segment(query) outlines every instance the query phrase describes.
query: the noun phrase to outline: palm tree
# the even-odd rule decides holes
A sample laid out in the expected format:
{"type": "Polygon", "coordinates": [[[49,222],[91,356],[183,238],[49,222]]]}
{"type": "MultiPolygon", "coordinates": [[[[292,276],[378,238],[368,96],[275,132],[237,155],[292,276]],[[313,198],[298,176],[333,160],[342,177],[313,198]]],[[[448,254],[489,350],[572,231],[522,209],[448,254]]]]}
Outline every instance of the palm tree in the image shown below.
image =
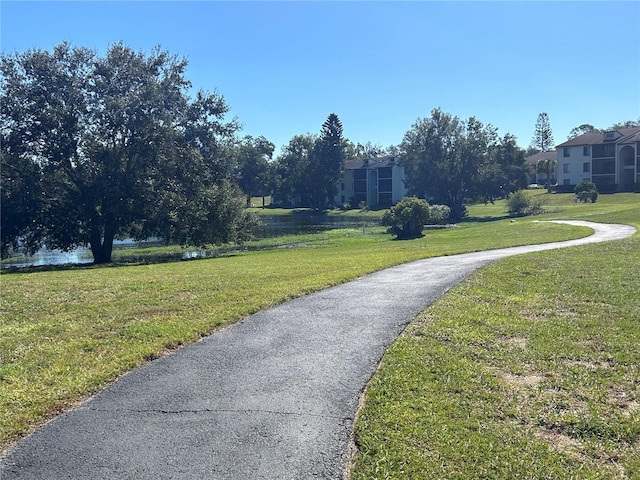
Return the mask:
{"type": "Polygon", "coordinates": [[[548,158],[538,160],[536,165],[536,169],[537,173],[545,173],[546,177],[547,190],[549,194],[551,191],[551,173],[555,170],[556,162],[554,159],[548,158]]]}

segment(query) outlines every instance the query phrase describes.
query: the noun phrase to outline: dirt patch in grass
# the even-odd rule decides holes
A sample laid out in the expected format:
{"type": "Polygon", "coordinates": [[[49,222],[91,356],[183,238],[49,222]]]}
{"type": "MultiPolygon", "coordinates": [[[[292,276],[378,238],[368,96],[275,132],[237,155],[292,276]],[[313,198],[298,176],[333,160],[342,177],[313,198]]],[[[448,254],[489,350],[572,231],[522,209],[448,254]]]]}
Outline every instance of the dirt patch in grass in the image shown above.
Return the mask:
{"type": "Polygon", "coordinates": [[[589,370],[606,369],[610,368],[609,363],[605,361],[595,360],[591,360],[587,361],[583,360],[565,359],[560,360],[565,366],[570,367],[583,367],[589,369],[589,370]]]}
{"type": "Polygon", "coordinates": [[[549,319],[548,318],[544,311],[530,311],[524,310],[521,314],[522,318],[536,322],[546,321],[549,319]]]}
{"type": "Polygon", "coordinates": [[[503,381],[507,384],[512,387],[518,388],[522,388],[533,387],[538,385],[544,380],[543,376],[533,374],[529,375],[515,375],[510,373],[504,372],[500,372],[500,376],[503,381]]]}
{"type": "Polygon", "coordinates": [[[582,457],[580,451],[584,446],[577,440],[569,436],[562,432],[543,428],[540,428],[533,431],[534,435],[555,450],[564,453],[577,457],[582,457]]]}
{"type": "Polygon", "coordinates": [[[524,350],[527,346],[528,338],[521,336],[508,337],[500,335],[496,338],[499,342],[509,347],[516,348],[524,350]]]}
{"type": "Polygon", "coordinates": [[[619,386],[610,389],[608,395],[609,401],[619,409],[623,415],[628,417],[636,413],[640,412],[640,403],[637,399],[631,398],[627,390],[619,386]]]}

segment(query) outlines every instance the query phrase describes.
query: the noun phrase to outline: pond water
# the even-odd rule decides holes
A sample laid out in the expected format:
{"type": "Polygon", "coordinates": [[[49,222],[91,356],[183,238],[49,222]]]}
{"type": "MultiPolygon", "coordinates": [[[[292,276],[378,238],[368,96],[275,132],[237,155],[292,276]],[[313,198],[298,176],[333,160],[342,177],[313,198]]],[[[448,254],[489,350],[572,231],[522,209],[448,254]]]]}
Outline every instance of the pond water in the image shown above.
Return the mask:
{"type": "Polygon", "coordinates": [[[379,220],[375,218],[360,216],[334,216],[319,214],[305,214],[277,215],[265,215],[261,216],[263,224],[261,229],[258,233],[258,238],[271,238],[279,236],[298,234],[318,233],[326,230],[350,228],[362,228],[364,224],[370,226],[379,225],[379,220]]]}
{"type": "MultiPolygon", "coordinates": [[[[51,250],[44,248],[36,252],[33,256],[17,257],[16,261],[9,260],[0,264],[0,269],[13,268],[18,268],[30,266],[64,265],[73,264],[88,264],[93,263],[93,257],[90,248],[81,246],[71,251],[67,252],[55,249],[51,250]]],[[[130,239],[118,240],[114,241],[114,248],[119,248],[136,247],[148,243],[157,243],[160,239],[153,239],[143,242],[136,242],[130,239]]]]}
{"type": "MultiPolygon", "coordinates": [[[[312,233],[317,233],[322,231],[340,228],[360,228],[379,225],[379,220],[374,218],[359,216],[345,217],[303,213],[305,214],[277,215],[265,215],[261,216],[263,224],[257,233],[257,238],[272,238],[286,235],[312,233]]],[[[88,264],[94,262],[89,247],[79,247],[67,253],[57,250],[42,249],[32,256],[28,257],[20,257],[15,260],[0,264],[0,269],[34,266],[80,264],[88,264]]],[[[158,243],[160,239],[154,239],[144,242],[138,242],[128,239],[121,241],[114,241],[114,248],[136,247],[142,244],[153,243],[158,243]]],[[[198,258],[205,256],[202,251],[185,251],[183,259],[198,258]]]]}

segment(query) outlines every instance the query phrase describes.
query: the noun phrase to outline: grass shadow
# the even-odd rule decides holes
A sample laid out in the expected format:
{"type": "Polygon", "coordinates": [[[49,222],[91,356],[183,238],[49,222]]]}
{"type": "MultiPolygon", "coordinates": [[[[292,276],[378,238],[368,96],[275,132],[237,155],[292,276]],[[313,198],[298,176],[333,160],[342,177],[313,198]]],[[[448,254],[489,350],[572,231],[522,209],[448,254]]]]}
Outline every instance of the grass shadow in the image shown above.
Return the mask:
{"type": "Polygon", "coordinates": [[[484,223],[497,221],[509,219],[514,217],[507,214],[499,216],[488,216],[478,217],[468,216],[463,218],[459,223],[484,223]]]}

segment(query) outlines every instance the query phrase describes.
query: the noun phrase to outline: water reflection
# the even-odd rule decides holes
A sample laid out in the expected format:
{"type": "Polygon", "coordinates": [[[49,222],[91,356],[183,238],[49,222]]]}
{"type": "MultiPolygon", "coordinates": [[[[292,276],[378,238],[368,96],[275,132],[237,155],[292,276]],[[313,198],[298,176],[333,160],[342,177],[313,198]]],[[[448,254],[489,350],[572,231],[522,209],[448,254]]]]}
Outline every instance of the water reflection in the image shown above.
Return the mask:
{"type": "Polygon", "coordinates": [[[332,216],[324,214],[305,214],[277,215],[265,215],[261,216],[263,224],[261,231],[258,236],[262,238],[270,238],[287,235],[318,233],[327,230],[349,228],[361,228],[365,223],[369,225],[380,224],[376,218],[352,216],[348,217],[336,216],[332,216]]]}
{"type": "Polygon", "coordinates": [[[17,261],[11,261],[8,263],[1,263],[0,269],[33,266],[60,265],[71,264],[85,264],[94,262],[90,249],[85,247],[79,247],[69,252],[65,252],[58,250],[41,249],[32,256],[18,257],[17,261]]]}
{"type": "MultiPolygon", "coordinates": [[[[306,214],[276,215],[265,215],[261,217],[263,223],[257,234],[257,238],[272,238],[287,235],[315,233],[338,228],[361,228],[365,225],[369,226],[378,225],[380,221],[371,218],[354,216],[346,217],[304,213],[306,214]]],[[[88,264],[94,262],[90,249],[86,247],[79,247],[73,251],[65,252],[58,250],[42,249],[32,256],[18,258],[14,261],[10,260],[6,263],[0,264],[0,269],[36,266],[78,264],[88,264]]],[[[127,248],[136,247],[141,245],[158,244],[160,239],[155,238],[142,242],[137,242],[131,239],[114,242],[114,248],[127,248]]],[[[188,250],[183,253],[182,259],[204,258],[213,253],[199,250],[188,250]]]]}

